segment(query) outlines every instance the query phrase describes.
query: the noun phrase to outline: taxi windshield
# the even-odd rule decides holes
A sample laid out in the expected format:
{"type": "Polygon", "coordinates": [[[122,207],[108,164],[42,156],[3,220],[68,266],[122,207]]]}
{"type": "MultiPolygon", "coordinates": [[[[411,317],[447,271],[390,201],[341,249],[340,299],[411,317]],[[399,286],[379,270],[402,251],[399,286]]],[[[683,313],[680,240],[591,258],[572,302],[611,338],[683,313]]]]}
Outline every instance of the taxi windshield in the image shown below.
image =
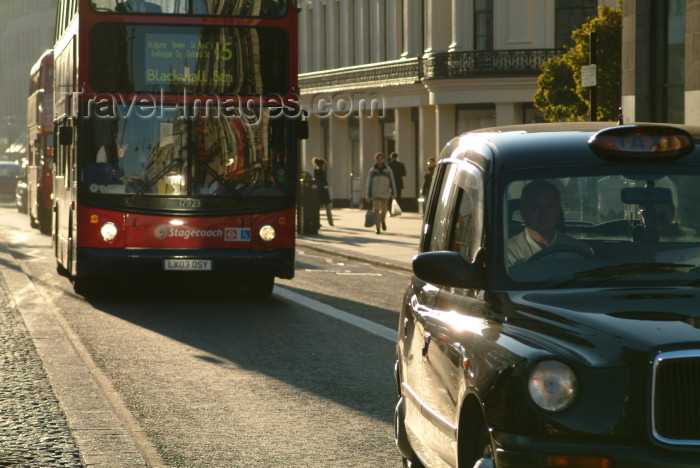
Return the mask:
{"type": "Polygon", "coordinates": [[[517,283],[538,283],[543,287],[591,287],[602,285],[650,286],[668,284],[700,284],[700,171],[648,165],[633,172],[622,168],[603,174],[573,177],[527,178],[512,180],[506,184],[503,200],[503,255],[507,277],[517,283]]]}

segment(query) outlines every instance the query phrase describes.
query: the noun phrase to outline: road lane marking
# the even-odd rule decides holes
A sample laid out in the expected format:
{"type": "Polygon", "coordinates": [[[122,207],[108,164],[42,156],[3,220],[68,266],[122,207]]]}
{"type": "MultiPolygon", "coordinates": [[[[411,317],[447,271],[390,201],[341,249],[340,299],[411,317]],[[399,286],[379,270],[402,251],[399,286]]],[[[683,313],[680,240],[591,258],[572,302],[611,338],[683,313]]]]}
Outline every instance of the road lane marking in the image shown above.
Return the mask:
{"type": "Polygon", "coordinates": [[[357,276],[367,276],[380,277],[383,275],[380,273],[376,273],[356,272],[336,272],[336,275],[357,276]]]}
{"type": "Polygon", "coordinates": [[[347,323],[390,341],[395,342],[397,338],[397,331],[393,329],[383,326],[369,320],[354,315],[289,290],[275,285],[273,292],[277,296],[311,309],[315,311],[347,323]]]}
{"type": "Polygon", "coordinates": [[[364,276],[382,277],[382,273],[357,272],[347,271],[343,271],[326,269],[305,269],[304,272],[315,273],[332,273],[338,275],[364,276]]]}

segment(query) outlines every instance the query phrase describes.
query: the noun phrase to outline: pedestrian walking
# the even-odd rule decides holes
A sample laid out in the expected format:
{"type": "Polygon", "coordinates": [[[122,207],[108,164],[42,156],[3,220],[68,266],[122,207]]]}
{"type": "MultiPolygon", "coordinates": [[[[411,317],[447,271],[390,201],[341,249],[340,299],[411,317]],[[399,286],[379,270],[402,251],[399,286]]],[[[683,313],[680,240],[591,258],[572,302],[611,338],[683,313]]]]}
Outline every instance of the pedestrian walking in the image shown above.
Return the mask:
{"type": "Polygon", "coordinates": [[[375,153],[375,164],[370,170],[368,175],[366,191],[366,197],[368,201],[372,200],[375,219],[376,233],[381,235],[381,231],[387,229],[385,220],[388,208],[388,202],[391,197],[396,191],[396,186],[393,174],[390,167],[385,164],[385,155],[381,152],[375,153]]]}
{"type": "Polygon", "coordinates": [[[326,170],[327,164],[325,159],[321,158],[313,158],[312,162],[314,166],[314,178],[319,188],[319,197],[320,203],[325,209],[328,223],[330,226],[334,226],[332,212],[332,201],[330,195],[326,170]]]}
{"type": "Polygon", "coordinates": [[[421,191],[423,199],[424,207],[427,202],[427,198],[429,194],[436,165],[436,159],[432,157],[428,159],[426,172],[425,170],[424,175],[424,180],[423,185],[421,191]]]}
{"type": "MultiPolygon", "coordinates": [[[[404,164],[398,160],[398,154],[395,152],[391,152],[388,165],[391,168],[396,186],[395,198],[400,207],[401,203],[401,195],[403,187],[403,177],[406,176],[406,170],[404,164]]],[[[389,205],[389,209],[391,210],[392,203],[390,199],[389,205]]],[[[390,216],[393,214],[390,211],[390,216]]]]}

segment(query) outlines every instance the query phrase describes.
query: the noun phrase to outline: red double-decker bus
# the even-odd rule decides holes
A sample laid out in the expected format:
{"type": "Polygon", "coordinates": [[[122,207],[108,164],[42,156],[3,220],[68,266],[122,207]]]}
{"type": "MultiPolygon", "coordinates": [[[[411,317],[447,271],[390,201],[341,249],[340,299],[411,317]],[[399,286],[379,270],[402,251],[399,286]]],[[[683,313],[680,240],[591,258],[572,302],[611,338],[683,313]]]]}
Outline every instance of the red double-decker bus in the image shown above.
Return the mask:
{"type": "Polygon", "coordinates": [[[52,196],[52,172],[54,161],[53,93],[53,50],[46,50],[32,67],[30,73],[30,82],[27,106],[27,206],[31,227],[39,228],[43,234],[51,234],[53,205],[52,196]]]}
{"type": "Polygon", "coordinates": [[[184,276],[189,273],[228,286],[244,281],[255,295],[270,295],[275,277],[290,278],[294,276],[295,204],[298,141],[307,131],[299,109],[297,77],[297,6],[294,0],[60,0],[58,6],[55,63],[54,121],[58,134],[54,182],[54,245],[59,271],[70,277],[77,292],[89,292],[94,286],[109,287],[111,275],[150,274],[184,276]]]}

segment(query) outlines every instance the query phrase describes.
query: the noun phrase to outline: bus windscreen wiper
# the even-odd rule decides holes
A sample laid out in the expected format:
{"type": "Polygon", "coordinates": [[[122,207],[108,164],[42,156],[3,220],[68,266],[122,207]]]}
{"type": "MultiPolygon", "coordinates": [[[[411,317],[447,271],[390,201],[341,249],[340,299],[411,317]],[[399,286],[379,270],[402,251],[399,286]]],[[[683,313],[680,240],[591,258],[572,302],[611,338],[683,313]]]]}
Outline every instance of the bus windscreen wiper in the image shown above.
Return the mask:
{"type": "Polygon", "coordinates": [[[240,194],[236,188],[231,186],[222,176],[215,171],[206,163],[203,167],[207,173],[211,175],[219,184],[227,189],[237,200],[242,201],[247,200],[244,196],[240,194]]]}
{"type": "Polygon", "coordinates": [[[131,199],[134,200],[139,198],[148,190],[161,178],[166,174],[178,163],[182,164],[183,158],[177,158],[172,160],[142,187],[136,193],[131,199]]]}

